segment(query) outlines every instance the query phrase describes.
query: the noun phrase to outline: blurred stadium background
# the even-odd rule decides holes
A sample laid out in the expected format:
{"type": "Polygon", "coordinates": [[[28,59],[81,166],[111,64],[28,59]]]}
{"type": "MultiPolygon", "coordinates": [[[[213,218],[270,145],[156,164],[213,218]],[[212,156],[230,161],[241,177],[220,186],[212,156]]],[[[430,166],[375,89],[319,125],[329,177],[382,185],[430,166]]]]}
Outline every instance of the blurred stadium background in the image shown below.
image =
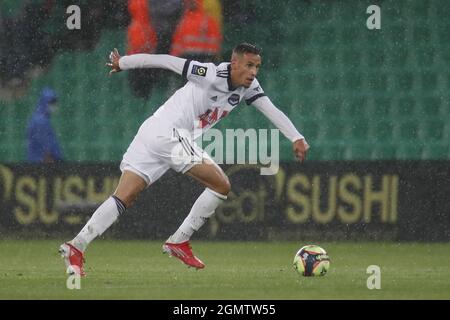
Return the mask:
{"type": "MultiPolygon", "coordinates": [[[[223,28],[222,59],[227,61],[234,45],[242,41],[254,43],[263,49],[263,67],[258,77],[266,93],[292,120],[312,145],[307,163],[301,167],[294,162],[289,141],[280,137],[281,171],[274,177],[259,177],[253,168],[225,165],[234,187],[229,203],[219,209],[216,216],[200,233],[198,240],[271,240],[270,249],[279,244],[287,255],[286,270],[297,247],[307,241],[337,241],[326,245],[340,255],[359,248],[368,264],[372,263],[370,253],[382,260],[384,249],[404,259],[398,271],[404,277],[388,295],[371,296],[349,288],[340,296],[337,282],[334,291],[307,285],[315,294],[297,293],[288,279],[271,295],[261,295],[259,289],[249,292],[247,297],[289,299],[318,297],[409,298],[450,298],[449,270],[450,206],[450,5],[447,0],[352,1],[288,0],[276,5],[271,0],[249,1],[222,0],[223,28]],[[442,295],[435,295],[428,278],[421,278],[420,267],[412,254],[416,250],[423,252],[421,259],[447,257],[439,270],[428,266],[427,273],[434,273],[441,281],[433,284],[441,288],[442,295]],[[381,30],[368,30],[366,8],[373,3],[381,7],[381,30]],[[389,241],[379,246],[367,243],[367,251],[355,245],[363,241],[389,241]],[[418,287],[400,286],[414,278],[424,289],[420,294],[418,287]],[[397,246],[406,241],[421,242],[414,245],[397,246]]],[[[31,1],[1,0],[0,9],[0,238],[4,239],[2,252],[11,260],[27,243],[24,239],[45,238],[41,246],[53,246],[77,232],[96,207],[113,191],[119,175],[118,163],[141,123],[171,95],[173,88],[166,73],[161,74],[148,100],[134,96],[124,73],[109,78],[105,63],[112,48],[117,47],[121,53],[127,52],[128,1],[31,1]],[[57,164],[29,165],[26,161],[26,125],[44,86],[52,87],[59,95],[59,109],[52,119],[64,153],[64,162],[57,164]],[[78,4],[82,11],[81,30],[68,30],[66,7],[78,4]]],[[[109,239],[164,239],[183,219],[201,188],[185,178],[170,173],[146,193],[121,221],[104,235],[109,239]]],[[[264,117],[242,103],[241,107],[216,128],[273,128],[264,117]]],[[[0,264],[5,285],[0,297],[35,297],[14,289],[16,271],[6,264],[0,264]]],[[[329,278],[337,280],[339,271],[351,278],[353,272],[342,258],[337,256],[329,278]]],[[[134,292],[130,297],[170,298],[172,293],[147,295],[134,292]]],[[[244,298],[232,290],[222,296],[215,292],[212,297],[244,298]]],[[[220,242],[206,241],[202,244],[208,253],[207,245],[222,246],[220,242]]],[[[361,264],[361,286],[364,286],[365,268],[361,264]]],[[[252,242],[251,247],[264,251],[264,246],[252,242]]],[[[100,297],[91,291],[86,297],[100,297]]],[[[216,252],[210,249],[210,261],[216,252]]],[[[97,289],[103,285],[99,280],[95,285],[97,289]]],[[[201,281],[194,275],[191,281],[201,281]]]]}
{"type": "MultiPolygon", "coordinates": [[[[282,6],[274,6],[271,1],[262,0],[256,5],[250,1],[244,1],[239,4],[242,16],[225,18],[222,56],[228,60],[231,48],[243,39],[263,47],[264,67],[259,78],[272,98],[293,120],[314,145],[310,155],[310,160],[450,159],[449,138],[449,45],[448,1],[382,1],[382,30],[369,30],[364,26],[369,15],[365,13],[370,1],[284,1],[282,6]]],[[[25,144],[24,127],[44,84],[53,87],[61,96],[61,108],[55,121],[68,161],[119,161],[141,121],[162,103],[169,94],[164,79],[149,101],[135,98],[130,92],[125,76],[109,78],[103,63],[114,46],[125,53],[126,45],[126,27],[114,22],[114,12],[105,12],[105,23],[91,31],[69,31],[65,26],[66,1],[57,1],[55,11],[42,26],[47,37],[64,38],[69,42],[55,53],[44,72],[30,79],[24,86],[9,94],[2,92],[1,113],[2,142],[1,157],[2,162],[25,161],[25,144]]],[[[245,108],[233,115],[220,127],[264,127],[266,123],[263,117],[245,108]]],[[[1,1],[3,19],[18,15],[24,1],[1,1]]],[[[284,160],[292,161],[289,142],[282,140],[284,160]]],[[[237,4],[233,1],[224,1],[224,10],[237,4]]],[[[29,54],[31,49],[25,42],[22,54],[29,54]]],[[[88,29],[92,22],[83,20],[88,29]]],[[[112,5],[110,11],[119,10],[112,5]]]]}

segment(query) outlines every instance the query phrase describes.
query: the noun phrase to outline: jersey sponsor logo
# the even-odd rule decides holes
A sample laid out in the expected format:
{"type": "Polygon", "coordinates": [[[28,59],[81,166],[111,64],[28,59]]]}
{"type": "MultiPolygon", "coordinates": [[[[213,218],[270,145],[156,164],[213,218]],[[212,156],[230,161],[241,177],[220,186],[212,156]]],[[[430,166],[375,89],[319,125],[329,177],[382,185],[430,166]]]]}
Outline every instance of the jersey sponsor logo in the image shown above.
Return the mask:
{"type": "Polygon", "coordinates": [[[211,96],[211,100],[216,102],[218,97],[217,96],[213,96],[212,98],[211,96]]]}
{"type": "Polygon", "coordinates": [[[228,102],[231,106],[235,106],[238,105],[240,100],[240,96],[237,94],[233,94],[228,98],[228,102]]]}
{"type": "Polygon", "coordinates": [[[204,128],[209,125],[211,125],[228,115],[228,111],[224,110],[220,116],[220,119],[218,116],[219,112],[219,108],[215,106],[214,110],[209,109],[203,114],[199,116],[199,121],[200,119],[199,126],[200,128],[204,128]]]}
{"type": "Polygon", "coordinates": [[[201,76],[206,77],[207,67],[197,65],[193,65],[191,73],[198,76],[201,76]]]}
{"type": "Polygon", "coordinates": [[[261,86],[258,86],[253,89],[253,90],[259,92],[261,88],[259,87],[261,86]]]}

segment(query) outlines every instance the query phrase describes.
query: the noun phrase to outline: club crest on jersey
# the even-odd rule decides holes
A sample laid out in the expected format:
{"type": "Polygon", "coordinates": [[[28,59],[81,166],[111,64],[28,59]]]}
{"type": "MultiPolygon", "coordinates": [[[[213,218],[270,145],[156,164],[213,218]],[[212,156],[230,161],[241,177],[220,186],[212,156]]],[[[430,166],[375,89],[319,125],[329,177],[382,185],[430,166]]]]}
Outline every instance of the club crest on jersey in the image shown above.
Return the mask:
{"type": "Polygon", "coordinates": [[[201,76],[206,77],[207,67],[197,65],[193,65],[191,73],[195,75],[201,76]]]}
{"type": "Polygon", "coordinates": [[[233,94],[228,98],[228,102],[231,106],[235,106],[239,104],[240,96],[237,94],[233,94]]]}

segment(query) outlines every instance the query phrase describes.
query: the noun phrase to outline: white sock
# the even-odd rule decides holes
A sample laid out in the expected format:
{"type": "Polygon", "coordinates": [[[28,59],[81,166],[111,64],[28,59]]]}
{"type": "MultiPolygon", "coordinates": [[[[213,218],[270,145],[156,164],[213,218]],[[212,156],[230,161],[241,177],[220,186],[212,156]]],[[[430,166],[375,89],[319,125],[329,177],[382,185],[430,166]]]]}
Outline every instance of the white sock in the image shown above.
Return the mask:
{"type": "Polygon", "coordinates": [[[169,238],[168,242],[173,243],[180,243],[189,240],[193,233],[201,228],[206,222],[209,217],[212,216],[216,209],[223,201],[227,199],[227,196],[218,193],[208,188],[206,188],[204,192],[200,195],[194,204],[189,214],[183,222],[177,231],[169,238]]]}
{"type": "Polygon", "coordinates": [[[125,206],[119,199],[114,196],[111,196],[101,205],[97,209],[89,220],[80,232],[71,242],[74,246],[83,252],[85,251],[88,244],[92,241],[98,236],[104,233],[117,219],[120,213],[121,213],[125,210],[125,206]]]}

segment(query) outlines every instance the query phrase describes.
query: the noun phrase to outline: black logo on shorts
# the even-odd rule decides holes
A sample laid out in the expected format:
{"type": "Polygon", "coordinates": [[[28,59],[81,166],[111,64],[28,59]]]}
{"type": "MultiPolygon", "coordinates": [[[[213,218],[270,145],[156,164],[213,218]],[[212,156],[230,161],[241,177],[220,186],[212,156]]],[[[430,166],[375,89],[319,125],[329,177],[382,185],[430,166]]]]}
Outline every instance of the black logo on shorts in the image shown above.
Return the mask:
{"type": "Polygon", "coordinates": [[[239,104],[240,96],[237,94],[232,94],[228,99],[228,103],[233,106],[235,106],[239,104]]]}
{"type": "Polygon", "coordinates": [[[201,76],[206,77],[207,67],[197,65],[193,65],[191,73],[198,76],[201,76]]]}

